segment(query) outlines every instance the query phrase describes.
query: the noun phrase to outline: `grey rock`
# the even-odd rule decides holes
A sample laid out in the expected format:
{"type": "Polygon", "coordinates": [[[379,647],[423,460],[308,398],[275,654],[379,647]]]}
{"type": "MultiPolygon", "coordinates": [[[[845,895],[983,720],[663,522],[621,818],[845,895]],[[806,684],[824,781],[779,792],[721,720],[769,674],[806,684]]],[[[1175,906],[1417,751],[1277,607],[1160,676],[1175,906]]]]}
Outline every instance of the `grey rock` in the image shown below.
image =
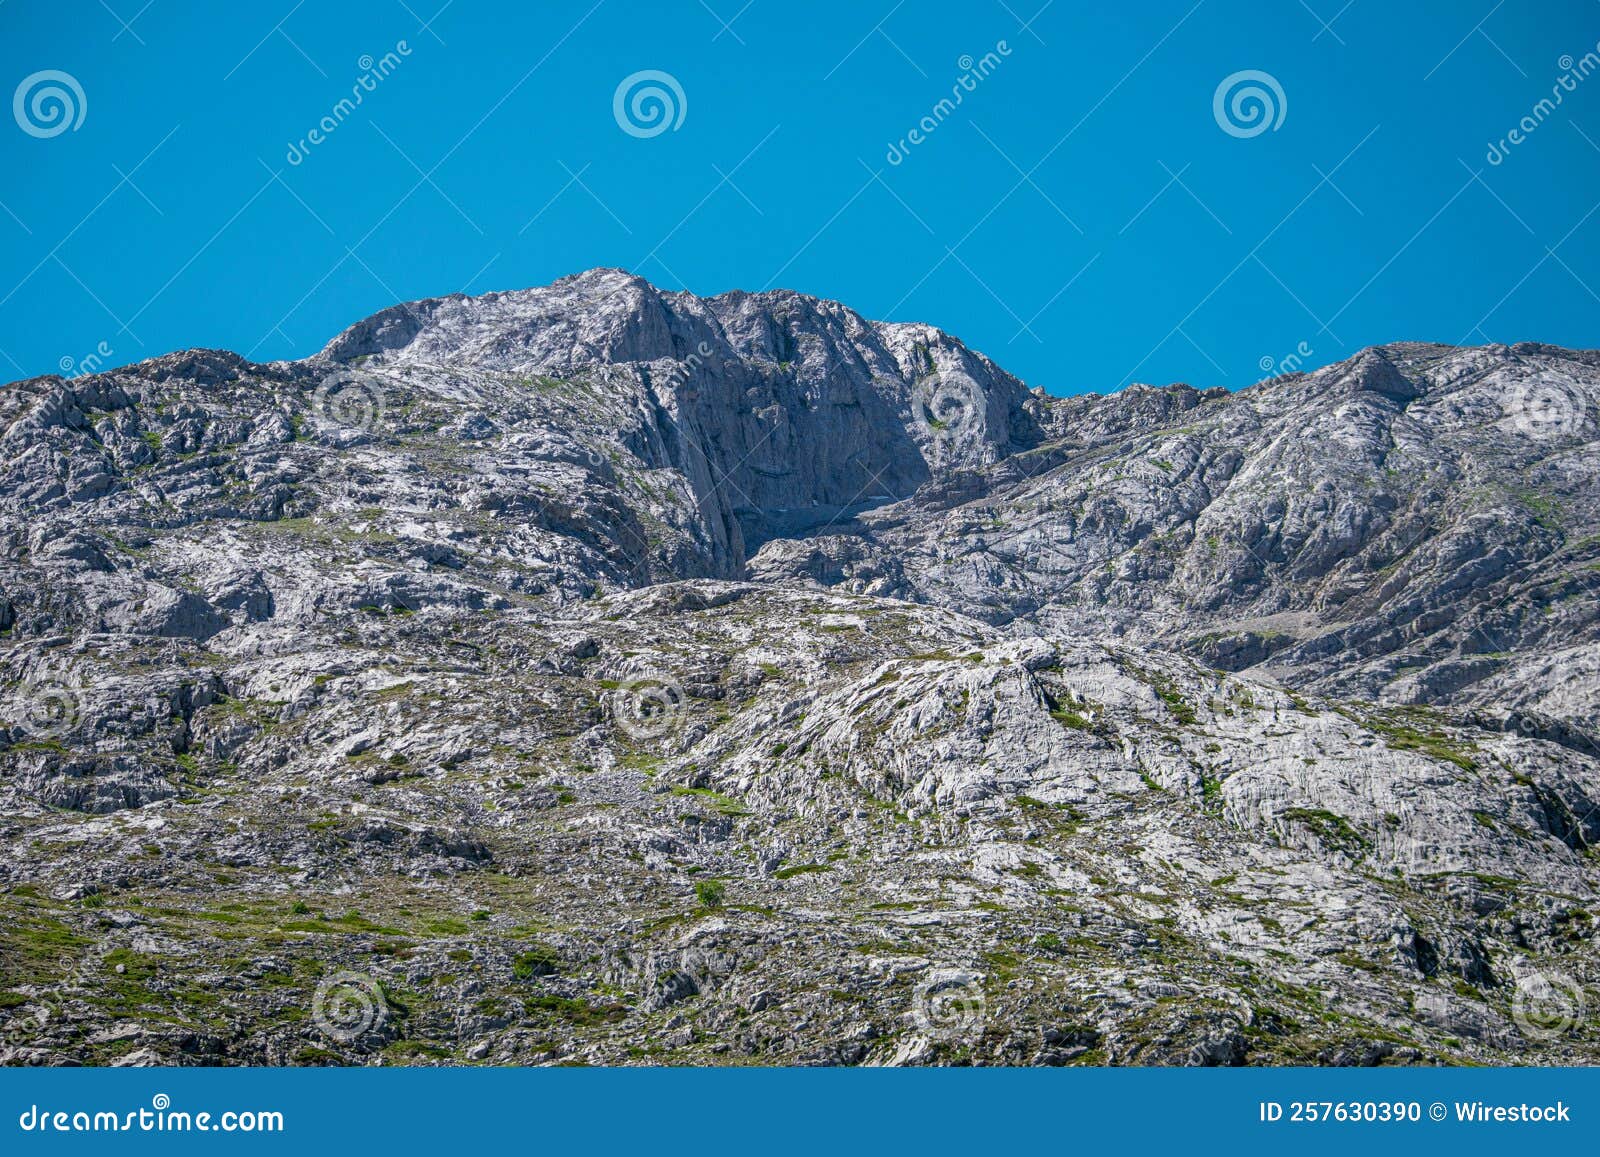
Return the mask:
{"type": "Polygon", "coordinates": [[[436,1063],[1157,1064],[1594,1063],[1600,1056],[1594,928],[1600,812],[1597,448],[1600,354],[1534,345],[1469,349],[1401,343],[1235,393],[1175,386],[1052,399],[930,326],[870,322],[843,306],[786,292],[695,298],[601,269],[544,288],[399,305],[348,329],[312,359],[261,365],[222,351],[188,351],[87,378],[39,378],[0,388],[0,1059],[7,1063],[436,1063]]]}

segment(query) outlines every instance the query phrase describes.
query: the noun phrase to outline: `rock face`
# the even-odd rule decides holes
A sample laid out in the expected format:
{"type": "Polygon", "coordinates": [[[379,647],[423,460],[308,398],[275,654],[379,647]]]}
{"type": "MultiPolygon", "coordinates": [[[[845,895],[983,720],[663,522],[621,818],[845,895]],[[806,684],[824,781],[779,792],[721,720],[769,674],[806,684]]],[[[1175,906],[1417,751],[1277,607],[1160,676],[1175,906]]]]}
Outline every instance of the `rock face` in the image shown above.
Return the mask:
{"type": "Polygon", "coordinates": [[[1390,703],[1479,703],[1550,707],[1594,725],[1600,705],[1594,673],[1600,562],[1599,354],[1528,345],[1476,349],[1403,345],[1365,351],[1351,361],[1232,394],[1175,387],[1053,402],[1042,445],[962,482],[948,500],[933,492],[863,515],[849,533],[819,542],[771,544],[751,565],[764,578],[829,576],[833,584],[946,605],[1022,633],[1088,631],[1161,644],[1231,671],[1252,670],[1297,686],[1390,703]],[[1559,675],[1547,657],[1562,654],[1559,675]]]}
{"type": "Polygon", "coordinates": [[[869,322],[845,307],[785,292],[697,299],[601,269],[541,289],[402,304],[355,325],[306,361],[253,364],[223,351],[188,351],[89,378],[36,378],[0,390],[0,1058],[10,1063],[1432,1063],[1600,1061],[1594,911],[1600,878],[1600,490],[1600,354],[1543,347],[1390,346],[1238,392],[1138,386],[1108,397],[1049,398],[937,329],[869,322]]]}

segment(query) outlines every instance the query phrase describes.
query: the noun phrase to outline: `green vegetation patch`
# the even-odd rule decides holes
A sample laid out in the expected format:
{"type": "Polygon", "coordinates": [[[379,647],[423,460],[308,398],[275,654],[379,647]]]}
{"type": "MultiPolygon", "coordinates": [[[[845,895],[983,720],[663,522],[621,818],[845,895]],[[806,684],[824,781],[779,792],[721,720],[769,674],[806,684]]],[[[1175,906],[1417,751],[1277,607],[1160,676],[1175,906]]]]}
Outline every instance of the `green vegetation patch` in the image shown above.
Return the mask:
{"type": "Polygon", "coordinates": [[[805,874],[826,872],[831,870],[831,866],[826,864],[808,863],[780,868],[773,873],[774,879],[785,880],[805,874]]]}
{"type": "Polygon", "coordinates": [[[683,797],[696,797],[706,802],[724,816],[737,817],[750,814],[742,804],[732,798],[710,789],[702,788],[692,788],[676,784],[671,790],[673,795],[683,797]]]}
{"type": "Polygon", "coordinates": [[[1327,810],[1293,807],[1282,813],[1284,818],[1310,828],[1325,845],[1358,855],[1370,847],[1370,842],[1360,835],[1345,818],[1327,810]]]}
{"type": "Polygon", "coordinates": [[[1475,749],[1468,745],[1459,745],[1437,726],[1423,729],[1427,722],[1424,712],[1408,710],[1386,715],[1373,715],[1359,721],[1383,738],[1387,746],[1394,750],[1415,751],[1452,764],[1466,771],[1477,771],[1478,765],[1470,753],[1475,749]]]}

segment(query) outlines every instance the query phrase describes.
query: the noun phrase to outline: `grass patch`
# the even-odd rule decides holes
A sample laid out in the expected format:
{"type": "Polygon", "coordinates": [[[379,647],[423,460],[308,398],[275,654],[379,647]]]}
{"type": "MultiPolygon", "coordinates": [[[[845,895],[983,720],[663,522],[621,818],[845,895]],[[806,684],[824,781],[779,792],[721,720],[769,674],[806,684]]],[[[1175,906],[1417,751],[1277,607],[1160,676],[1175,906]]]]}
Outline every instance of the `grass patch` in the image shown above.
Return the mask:
{"type": "Polygon", "coordinates": [[[1371,845],[1342,817],[1325,809],[1288,808],[1283,814],[1284,818],[1310,828],[1324,844],[1347,852],[1358,853],[1365,851],[1371,845]]]}
{"type": "Polygon", "coordinates": [[[781,880],[787,880],[804,874],[826,872],[832,869],[828,864],[806,863],[778,869],[773,874],[774,878],[781,880]]]}
{"type": "Polygon", "coordinates": [[[595,1005],[581,998],[565,998],[550,994],[540,994],[524,1002],[528,1011],[538,1011],[553,1014],[573,1024],[585,1026],[612,1023],[625,1019],[626,1009],[620,1004],[595,1005]]]}
{"type": "Polygon", "coordinates": [[[675,784],[670,791],[674,796],[699,798],[707,803],[722,815],[730,817],[738,817],[750,814],[746,808],[736,800],[713,790],[705,788],[693,788],[675,784]]]}
{"type": "Polygon", "coordinates": [[[1082,731],[1089,731],[1093,728],[1091,721],[1080,713],[1064,708],[1057,708],[1050,711],[1051,718],[1067,728],[1082,731]]]}
{"type": "Polygon", "coordinates": [[[1394,750],[1415,751],[1452,764],[1466,771],[1478,771],[1478,765],[1469,753],[1471,748],[1464,749],[1456,745],[1442,730],[1435,728],[1424,730],[1412,724],[1423,722],[1420,713],[1411,711],[1409,723],[1401,717],[1373,716],[1360,721],[1383,738],[1387,746],[1394,750]]]}

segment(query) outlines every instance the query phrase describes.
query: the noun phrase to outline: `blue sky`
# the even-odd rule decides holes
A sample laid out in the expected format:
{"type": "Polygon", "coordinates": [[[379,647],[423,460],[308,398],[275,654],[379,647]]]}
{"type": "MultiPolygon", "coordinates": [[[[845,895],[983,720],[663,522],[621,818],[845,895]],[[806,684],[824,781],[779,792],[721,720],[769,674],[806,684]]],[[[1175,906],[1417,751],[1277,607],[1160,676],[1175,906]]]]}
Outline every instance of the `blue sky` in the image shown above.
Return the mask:
{"type": "Polygon", "coordinates": [[[1600,39],[1596,0],[1320,0],[1105,3],[687,0],[496,4],[438,0],[202,5],[166,0],[6,0],[0,7],[0,81],[23,100],[0,125],[0,378],[130,362],[188,346],[229,347],[260,360],[309,355],[344,326],[399,299],[530,286],[598,264],[632,269],[663,287],[704,293],[783,286],[844,301],[871,317],[935,322],[1051,392],[1107,391],[1132,381],[1246,385],[1294,354],[1313,367],[1383,340],[1600,342],[1600,73],[1573,80],[1600,39]],[[1282,94],[1274,129],[1218,118],[1213,97],[1227,76],[1268,73],[1282,94]],[[614,113],[619,84],[644,70],[671,76],[676,126],[657,133],[614,113]],[[54,84],[78,110],[69,129],[27,98],[54,84]],[[1566,75],[1561,104],[1534,113],[1566,75]],[[326,117],[334,128],[290,155],[326,117]],[[360,105],[336,110],[365,77],[360,105]]]}

